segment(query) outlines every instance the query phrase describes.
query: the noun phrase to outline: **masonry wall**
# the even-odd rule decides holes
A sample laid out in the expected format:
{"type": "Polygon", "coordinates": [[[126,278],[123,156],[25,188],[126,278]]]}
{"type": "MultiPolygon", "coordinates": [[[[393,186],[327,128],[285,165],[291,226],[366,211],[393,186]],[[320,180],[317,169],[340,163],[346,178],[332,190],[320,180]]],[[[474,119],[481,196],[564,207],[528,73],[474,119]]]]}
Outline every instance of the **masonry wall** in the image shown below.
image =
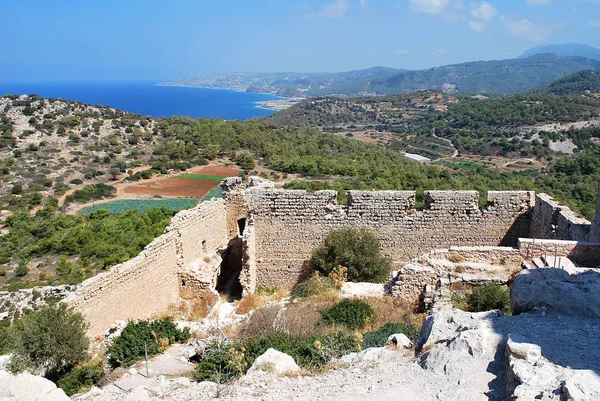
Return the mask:
{"type": "Polygon", "coordinates": [[[267,287],[292,286],[307,273],[311,250],[319,244],[330,230],[348,226],[369,228],[377,232],[380,238],[382,253],[391,258],[396,266],[433,249],[442,247],[476,245],[499,246],[516,246],[518,238],[529,236],[534,193],[527,191],[489,191],[488,196],[488,205],[481,210],[478,204],[479,194],[475,191],[426,191],[424,211],[415,211],[415,193],[411,191],[349,191],[347,206],[337,205],[336,191],[319,191],[312,193],[258,188],[246,190],[246,203],[253,218],[256,232],[256,256],[257,284],[267,287]]]}
{"type": "Polygon", "coordinates": [[[557,255],[567,257],[578,265],[595,268],[600,266],[600,243],[594,243],[563,240],[539,239],[532,239],[524,238],[519,240],[519,251],[524,259],[541,258],[546,255],[551,256],[557,255]]]}
{"type": "Polygon", "coordinates": [[[590,222],[587,220],[578,216],[566,206],[562,205],[547,194],[537,194],[536,199],[535,206],[532,217],[531,237],[542,239],[570,240],[577,241],[590,241],[590,222]]]}
{"type": "Polygon", "coordinates": [[[102,335],[116,320],[139,319],[149,318],[163,312],[179,298],[181,283],[179,274],[186,269],[208,272],[206,280],[214,280],[215,272],[210,273],[202,264],[214,266],[215,254],[218,248],[227,244],[227,221],[224,201],[220,199],[202,203],[192,209],[178,213],[162,235],[149,244],[140,254],[131,260],[111,268],[106,272],[90,278],[77,287],[77,291],[69,296],[67,301],[85,316],[90,324],[87,335],[94,336],[102,335]],[[206,241],[206,253],[202,248],[202,241],[206,241]]]}

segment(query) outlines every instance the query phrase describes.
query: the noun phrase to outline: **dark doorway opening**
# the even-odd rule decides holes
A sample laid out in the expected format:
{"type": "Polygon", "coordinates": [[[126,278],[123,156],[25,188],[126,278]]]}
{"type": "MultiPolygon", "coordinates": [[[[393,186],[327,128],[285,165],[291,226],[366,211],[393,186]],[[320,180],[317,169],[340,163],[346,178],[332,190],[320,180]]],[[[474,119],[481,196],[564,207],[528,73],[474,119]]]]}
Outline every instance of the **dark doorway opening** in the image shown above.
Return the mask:
{"type": "Polygon", "coordinates": [[[241,236],[242,236],[246,225],[246,218],[242,218],[237,220],[238,228],[238,235],[241,236]]]}
{"type": "Polygon", "coordinates": [[[241,299],[243,290],[239,278],[242,268],[242,238],[234,238],[229,241],[228,246],[224,252],[219,275],[217,279],[216,289],[219,293],[227,296],[228,303],[241,299]]]}

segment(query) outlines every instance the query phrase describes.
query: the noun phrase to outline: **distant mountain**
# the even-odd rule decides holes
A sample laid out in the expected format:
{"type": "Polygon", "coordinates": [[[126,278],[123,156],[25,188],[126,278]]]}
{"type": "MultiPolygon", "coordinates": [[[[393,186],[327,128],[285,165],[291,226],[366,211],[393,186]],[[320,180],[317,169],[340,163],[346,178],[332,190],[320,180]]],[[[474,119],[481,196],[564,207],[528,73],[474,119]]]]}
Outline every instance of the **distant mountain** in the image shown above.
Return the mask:
{"type": "Polygon", "coordinates": [[[540,91],[557,95],[576,94],[596,94],[600,93],[600,70],[590,70],[580,71],[560,79],[545,87],[540,89],[540,91]]]}
{"type": "Polygon", "coordinates": [[[582,57],[590,59],[600,60],[600,49],[594,47],[589,45],[577,43],[570,43],[572,44],[550,45],[540,45],[528,50],[517,58],[526,58],[540,54],[551,53],[561,57],[582,57]]]}
{"type": "Polygon", "coordinates": [[[204,75],[161,84],[165,86],[186,86],[216,88],[222,88],[259,93],[272,93],[280,96],[297,97],[306,97],[311,91],[339,85],[349,90],[357,89],[356,94],[360,94],[360,89],[365,81],[389,76],[406,70],[383,67],[374,67],[366,69],[337,73],[296,73],[292,72],[274,73],[229,73],[204,75]]]}
{"type": "Polygon", "coordinates": [[[360,91],[366,93],[387,94],[404,93],[422,90],[443,90],[451,92],[456,91],[479,94],[512,94],[527,91],[543,85],[549,84],[557,79],[581,70],[600,67],[600,61],[576,57],[565,58],[550,54],[542,54],[523,59],[515,59],[492,61],[478,61],[439,67],[427,70],[402,72],[386,77],[363,82],[361,87],[348,88],[341,85],[334,85],[309,91],[311,95],[355,94],[360,91]]]}
{"type": "Polygon", "coordinates": [[[163,84],[163,85],[225,88],[253,92],[273,93],[281,96],[296,97],[307,97],[337,95],[348,96],[381,95],[407,93],[423,90],[443,90],[447,92],[460,92],[492,95],[511,94],[529,91],[581,70],[592,69],[600,69],[600,60],[578,57],[562,57],[549,53],[544,53],[525,58],[502,60],[470,62],[417,71],[402,70],[380,67],[337,73],[252,73],[205,75],[163,84]]]}

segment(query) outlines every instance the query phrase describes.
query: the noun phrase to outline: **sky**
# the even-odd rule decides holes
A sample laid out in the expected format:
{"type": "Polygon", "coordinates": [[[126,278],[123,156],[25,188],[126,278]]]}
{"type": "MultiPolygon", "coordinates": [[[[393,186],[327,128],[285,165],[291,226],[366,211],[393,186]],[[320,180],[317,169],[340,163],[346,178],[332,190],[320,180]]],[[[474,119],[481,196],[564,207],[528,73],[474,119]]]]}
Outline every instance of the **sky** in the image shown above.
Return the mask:
{"type": "Polygon", "coordinates": [[[208,73],[240,72],[336,72],[379,66],[412,69],[423,69],[443,65],[470,61],[514,58],[529,48],[542,44],[583,43],[600,48],[600,0],[493,0],[481,1],[459,0],[181,0],[160,1],[156,0],[0,0],[0,82],[69,81],[173,80],[208,73]]]}

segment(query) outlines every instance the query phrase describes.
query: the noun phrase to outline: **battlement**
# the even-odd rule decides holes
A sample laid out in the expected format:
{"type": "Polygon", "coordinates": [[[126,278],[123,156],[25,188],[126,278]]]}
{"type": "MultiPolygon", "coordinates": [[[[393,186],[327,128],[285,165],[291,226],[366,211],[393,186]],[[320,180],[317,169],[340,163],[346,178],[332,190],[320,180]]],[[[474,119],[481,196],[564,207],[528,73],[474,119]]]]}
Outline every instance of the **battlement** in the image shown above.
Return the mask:
{"type": "Polygon", "coordinates": [[[538,194],[536,198],[534,212],[532,217],[531,238],[563,240],[581,241],[585,242],[590,240],[591,223],[586,219],[579,217],[568,207],[559,203],[547,194],[538,194]]]}
{"type": "Polygon", "coordinates": [[[248,212],[254,221],[257,283],[265,287],[291,286],[301,278],[312,250],[320,243],[330,230],[345,227],[363,227],[377,231],[380,238],[382,253],[390,258],[398,266],[434,248],[442,247],[475,245],[496,246],[516,246],[518,237],[528,237],[534,203],[534,193],[530,191],[490,191],[487,195],[488,202],[482,209],[479,205],[479,193],[475,191],[424,191],[424,206],[421,210],[415,209],[416,191],[347,191],[347,205],[338,204],[336,191],[325,191],[309,192],[298,190],[289,191],[261,186],[248,188],[244,193],[248,212]]]}

